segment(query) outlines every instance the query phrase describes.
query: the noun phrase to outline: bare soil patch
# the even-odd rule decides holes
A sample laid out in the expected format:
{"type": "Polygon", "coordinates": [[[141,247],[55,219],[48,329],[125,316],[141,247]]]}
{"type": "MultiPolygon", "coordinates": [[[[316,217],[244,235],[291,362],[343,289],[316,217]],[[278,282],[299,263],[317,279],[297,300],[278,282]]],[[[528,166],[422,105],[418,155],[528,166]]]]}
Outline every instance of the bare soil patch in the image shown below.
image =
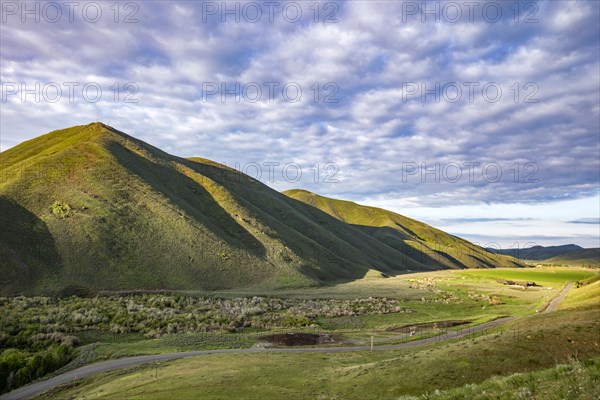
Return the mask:
{"type": "Polygon", "coordinates": [[[335,335],[329,334],[296,333],[285,333],[283,334],[273,334],[260,337],[260,340],[266,342],[277,345],[286,346],[301,346],[314,345],[333,344],[342,342],[341,338],[335,335]]]}

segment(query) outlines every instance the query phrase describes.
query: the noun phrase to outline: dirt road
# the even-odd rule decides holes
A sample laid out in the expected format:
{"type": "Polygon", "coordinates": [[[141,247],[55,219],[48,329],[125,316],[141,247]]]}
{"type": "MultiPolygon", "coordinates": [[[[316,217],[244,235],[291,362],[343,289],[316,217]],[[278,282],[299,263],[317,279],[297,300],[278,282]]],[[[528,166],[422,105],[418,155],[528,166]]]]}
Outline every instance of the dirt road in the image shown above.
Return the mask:
{"type": "Polygon", "coordinates": [[[552,300],[544,310],[542,313],[546,313],[550,312],[555,311],[558,305],[566,296],[571,289],[573,285],[573,283],[568,283],[563,289],[559,295],[552,300]]]}

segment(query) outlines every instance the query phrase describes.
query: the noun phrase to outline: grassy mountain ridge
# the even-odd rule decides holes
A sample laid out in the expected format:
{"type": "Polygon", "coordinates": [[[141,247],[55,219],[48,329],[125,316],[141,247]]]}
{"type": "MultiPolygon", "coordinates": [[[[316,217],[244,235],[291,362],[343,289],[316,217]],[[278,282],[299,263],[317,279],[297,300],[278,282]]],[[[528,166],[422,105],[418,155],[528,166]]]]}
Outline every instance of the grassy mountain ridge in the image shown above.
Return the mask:
{"type": "MultiPolygon", "coordinates": [[[[433,263],[418,247],[401,248],[399,240],[412,241],[409,230],[372,232],[324,212],[304,202],[288,197],[245,175],[214,162],[200,158],[185,159],[174,156],[99,122],[52,132],[26,142],[0,153],[0,220],[7,228],[0,233],[0,287],[3,294],[53,292],[70,286],[109,290],[150,289],[223,289],[239,287],[301,287],[360,278],[372,269],[391,274],[409,269],[417,270],[464,267],[462,262],[433,263]]],[[[482,262],[465,266],[498,266],[507,264],[505,257],[487,255],[474,248],[482,262]]],[[[407,225],[418,231],[415,220],[407,225]]]]}
{"type": "Polygon", "coordinates": [[[538,245],[524,248],[502,249],[486,248],[493,253],[506,255],[525,260],[545,260],[568,253],[583,250],[583,248],[574,244],[566,244],[568,245],[550,246],[542,246],[538,245]]]}
{"type": "Polygon", "coordinates": [[[597,267],[600,266],[600,248],[588,248],[568,252],[548,259],[544,260],[545,263],[556,264],[563,264],[583,266],[593,266],[597,267]]]}
{"type": "Polygon", "coordinates": [[[338,219],[349,224],[390,247],[406,254],[422,264],[433,267],[441,265],[447,268],[470,268],[503,266],[510,267],[519,266],[518,261],[508,257],[498,256],[476,245],[423,223],[381,208],[359,205],[353,202],[328,198],[303,190],[290,190],[283,193],[321,210],[338,219]]]}

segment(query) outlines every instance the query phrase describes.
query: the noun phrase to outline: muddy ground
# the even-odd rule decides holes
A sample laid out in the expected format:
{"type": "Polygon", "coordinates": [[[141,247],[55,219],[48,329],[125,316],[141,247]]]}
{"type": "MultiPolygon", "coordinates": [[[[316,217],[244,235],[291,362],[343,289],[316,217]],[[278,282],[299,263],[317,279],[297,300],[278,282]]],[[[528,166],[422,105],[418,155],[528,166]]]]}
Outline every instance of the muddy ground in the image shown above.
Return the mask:
{"type": "Polygon", "coordinates": [[[294,333],[286,333],[282,334],[276,334],[266,335],[259,338],[261,341],[276,345],[287,346],[295,346],[316,345],[333,344],[342,342],[341,338],[331,334],[294,333]]]}

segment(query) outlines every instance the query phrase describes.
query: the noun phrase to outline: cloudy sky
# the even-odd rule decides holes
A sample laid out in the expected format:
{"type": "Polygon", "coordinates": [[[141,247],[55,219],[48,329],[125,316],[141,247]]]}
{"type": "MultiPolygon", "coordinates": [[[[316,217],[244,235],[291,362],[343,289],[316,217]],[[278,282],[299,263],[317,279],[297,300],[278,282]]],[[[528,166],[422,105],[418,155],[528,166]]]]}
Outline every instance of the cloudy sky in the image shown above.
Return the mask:
{"type": "Polygon", "coordinates": [[[2,150],[52,130],[99,120],[179,156],[202,156],[235,167],[280,190],[299,187],[327,195],[391,209],[485,245],[517,246],[574,243],[587,247],[600,247],[600,42],[600,1],[370,1],[334,2],[297,1],[261,2],[142,1],[138,2],[2,2],[0,77],[2,84],[0,146],[2,150]]]}

